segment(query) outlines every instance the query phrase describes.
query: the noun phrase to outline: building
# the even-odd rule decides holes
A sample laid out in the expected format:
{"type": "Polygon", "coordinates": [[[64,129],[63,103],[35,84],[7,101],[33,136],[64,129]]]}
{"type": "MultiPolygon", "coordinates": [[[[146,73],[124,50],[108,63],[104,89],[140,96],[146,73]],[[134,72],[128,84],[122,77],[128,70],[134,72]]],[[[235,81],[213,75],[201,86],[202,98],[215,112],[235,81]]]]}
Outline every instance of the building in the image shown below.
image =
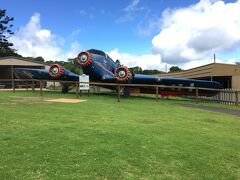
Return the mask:
{"type": "Polygon", "coordinates": [[[10,87],[13,85],[11,81],[14,78],[15,78],[13,72],[13,68],[25,68],[42,69],[48,69],[49,67],[47,65],[30,61],[29,60],[25,58],[13,57],[1,57],[0,60],[0,77],[1,87],[10,87]],[[1,79],[9,79],[10,81],[8,82],[1,82],[1,79]]]}
{"type": "Polygon", "coordinates": [[[188,78],[205,80],[216,81],[217,81],[221,83],[224,87],[224,88],[239,89],[240,89],[240,64],[230,64],[216,63],[212,63],[206,65],[178,72],[162,74],[157,74],[158,76],[165,77],[187,78],[188,78]]]}

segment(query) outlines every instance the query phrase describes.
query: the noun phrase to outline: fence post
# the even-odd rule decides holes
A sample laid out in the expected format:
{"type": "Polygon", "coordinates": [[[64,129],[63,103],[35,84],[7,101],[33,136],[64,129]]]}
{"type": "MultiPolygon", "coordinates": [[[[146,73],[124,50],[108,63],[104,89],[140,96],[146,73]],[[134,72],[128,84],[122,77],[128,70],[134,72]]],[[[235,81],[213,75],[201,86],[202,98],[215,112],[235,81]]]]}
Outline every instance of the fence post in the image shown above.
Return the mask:
{"type": "Polygon", "coordinates": [[[13,92],[15,92],[15,83],[13,78],[12,83],[13,92]]]}
{"type": "Polygon", "coordinates": [[[42,87],[43,83],[42,85],[42,80],[40,80],[40,94],[42,97],[42,87]]]}
{"type": "Polygon", "coordinates": [[[26,91],[28,91],[28,81],[26,81],[26,91]]]}
{"type": "Polygon", "coordinates": [[[120,102],[120,86],[119,82],[117,87],[118,95],[118,102],[120,102]]]}
{"type": "Polygon", "coordinates": [[[156,86],[156,101],[159,101],[159,97],[158,86],[156,86]]]}
{"type": "Polygon", "coordinates": [[[236,100],[235,104],[237,107],[239,102],[238,91],[235,91],[235,94],[236,100]]]}
{"type": "Polygon", "coordinates": [[[76,82],[76,95],[78,99],[79,97],[79,82],[76,82]]]}
{"type": "Polygon", "coordinates": [[[198,95],[199,96],[198,92],[199,94],[198,89],[197,87],[196,89],[196,104],[198,104],[199,99],[198,95]]]}
{"type": "Polygon", "coordinates": [[[32,92],[35,92],[35,85],[33,79],[32,82],[32,92]]]}

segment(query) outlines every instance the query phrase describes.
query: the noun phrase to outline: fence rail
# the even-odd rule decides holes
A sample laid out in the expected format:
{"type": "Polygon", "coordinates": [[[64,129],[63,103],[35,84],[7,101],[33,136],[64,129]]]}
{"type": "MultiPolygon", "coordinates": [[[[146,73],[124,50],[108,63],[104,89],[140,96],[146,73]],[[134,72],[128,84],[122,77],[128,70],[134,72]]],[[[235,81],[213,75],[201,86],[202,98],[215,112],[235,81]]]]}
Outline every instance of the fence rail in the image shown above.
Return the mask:
{"type": "MultiPolygon", "coordinates": [[[[40,89],[40,93],[42,96],[43,92],[44,83],[49,82],[53,82],[55,87],[55,83],[59,83],[64,84],[64,83],[71,84],[76,86],[76,95],[78,98],[80,94],[81,96],[81,92],[79,89],[80,84],[88,84],[94,86],[105,86],[103,87],[111,86],[115,86],[118,93],[117,93],[118,100],[120,103],[120,88],[123,87],[150,87],[155,88],[156,95],[156,99],[158,102],[159,98],[159,93],[162,88],[179,89],[177,90],[186,89],[191,91],[193,90],[195,91],[195,95],[191,97],[194,97],[196,101],[197,104],[199,100],[201,100],[214,101],[220,103],[222,103],[238,105],[240,104],[240,90],[224,89],[198,88],[200,87],[187,87],[177,86],[173,85],[173,86],[145,84],[133,84],[111,83],[89,82],[68,81],[56,80],[50,80],[28,79],[0,79],[0,83],[0,88],[4,88],[2,84],[1,83],[5,83],[10,82],[12,90],[15,92],[16,87],[25,87],[28,91],[28,88],[31,88],[34,92],[37,84],[40,89]],[[216,96],[208,97],[203,96],[199,96],[199,91],[201,90],[214,91],[219,93],[216,96]]],[[[89,90],[88,93],[89,95],[89,90]]]]}

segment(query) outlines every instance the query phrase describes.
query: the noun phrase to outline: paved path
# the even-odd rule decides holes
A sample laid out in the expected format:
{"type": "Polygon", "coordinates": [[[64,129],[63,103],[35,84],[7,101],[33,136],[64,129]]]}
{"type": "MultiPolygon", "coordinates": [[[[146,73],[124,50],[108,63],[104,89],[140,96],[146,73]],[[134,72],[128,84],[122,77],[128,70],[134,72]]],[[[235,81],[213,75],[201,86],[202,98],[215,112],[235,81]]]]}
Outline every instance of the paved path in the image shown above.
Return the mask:
{"type": "Polygon", "coordinates": [[[185,107],[196,108],[197,108],[205,110],[213,111],[217,112],[224,113],[237,116],[240,117],[240,110],[228,109],[220,107],[216,107],[208,106],[193,104],[177,103],[177,104],[185,107]]]}

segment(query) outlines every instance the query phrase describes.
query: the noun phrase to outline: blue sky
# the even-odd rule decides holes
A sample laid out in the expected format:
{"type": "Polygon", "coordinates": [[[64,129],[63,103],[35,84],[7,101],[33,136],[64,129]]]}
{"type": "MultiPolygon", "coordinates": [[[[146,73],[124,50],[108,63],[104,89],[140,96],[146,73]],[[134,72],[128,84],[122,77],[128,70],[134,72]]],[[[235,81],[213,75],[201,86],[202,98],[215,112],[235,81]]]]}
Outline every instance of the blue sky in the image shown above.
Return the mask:
{"type": "MultiPolygon", "coordinates": [[[[14,32],[20,31],[21,27],[25,27],[29,22],[31,17],[37,14],[39,15],[39,31],[44,30],[48,30],[51,34],[51,38],[53,38],[58,49],[63,52],[67,53],[75,42],[81,50],[84,49],[96,48],[108,52],[115,50],[123,57],[128,55],[137,57],[146,54],[158,54],[166,59],[168,58],[166,54],[161,54],[163,49],[158,50],[157,45],[153,43],[153,38],[157,39],[156,35],[160,35],[163,29],[168,29],[162,23],[167,21],[163,16],[164,12],[170,11],[169,17],[173,17],[175,12],[179,9],[188,8],[198,4],[199,0],[122,0],[120,1],[116,0],[112,1],[108,0],[95,1],[71,0],[66,1],[60,0],[43,0],[39,1],[29,0],[0,0],[0,7],[7,10],[7,14],[14,17],[14,32]]],[[[232,45],[236,47],[234,51],[225,50],[219,50],[219,55],[225,60],[232,58],[239,52],[238,41],[232,45]]],[[[169,61],[162,61],[159,63],[178,64],[184,66],[185,60],[176,62],[169,59],[169,61]]],[[[236,3],[236,1],[225,1],[225,5],[231,2],[236,3]]]]}
{"type": "MultiPolygon", "coordinates": [[[[151,51],[151,36],[145,36],[138,33],[138,26],[144,26],[149,19],[159,18],[164,9],[169,8],[183,7],[190,4],[198,2],[195,0],[189,1],[176,1],[172,0],[168,1],[160,0],[146,0],[142,1],[138,4],[138,8],[145,8],[134,11],[132,15],[131,13],[132,18],[128,18],[124,10],[132,1],[126,0],[116,1],[108,0],[96,1],[70,0],[66,2],[62,0],[58,1],[40,0],[42,1],[25,0],[21,1],[17,0],[1,0],[1,7],[7,9],[8,14],[15,17],[14,24],[15,30],[24,25],[28,22],[30,17],[35,13],[39,13],[41,16],[41,24],[43,28],[50,29],[53,33],[66,38],[70,41],[73,41],[70,37],[74,31],[79,31],[73,38],[81,42],[82,45],[87,49],[93,47],[107,51],[113,48],[118,48],[127,53],[139,53],[151,51]]],[[[65,46],[69,46],[68,42],[65,46]]]]}

